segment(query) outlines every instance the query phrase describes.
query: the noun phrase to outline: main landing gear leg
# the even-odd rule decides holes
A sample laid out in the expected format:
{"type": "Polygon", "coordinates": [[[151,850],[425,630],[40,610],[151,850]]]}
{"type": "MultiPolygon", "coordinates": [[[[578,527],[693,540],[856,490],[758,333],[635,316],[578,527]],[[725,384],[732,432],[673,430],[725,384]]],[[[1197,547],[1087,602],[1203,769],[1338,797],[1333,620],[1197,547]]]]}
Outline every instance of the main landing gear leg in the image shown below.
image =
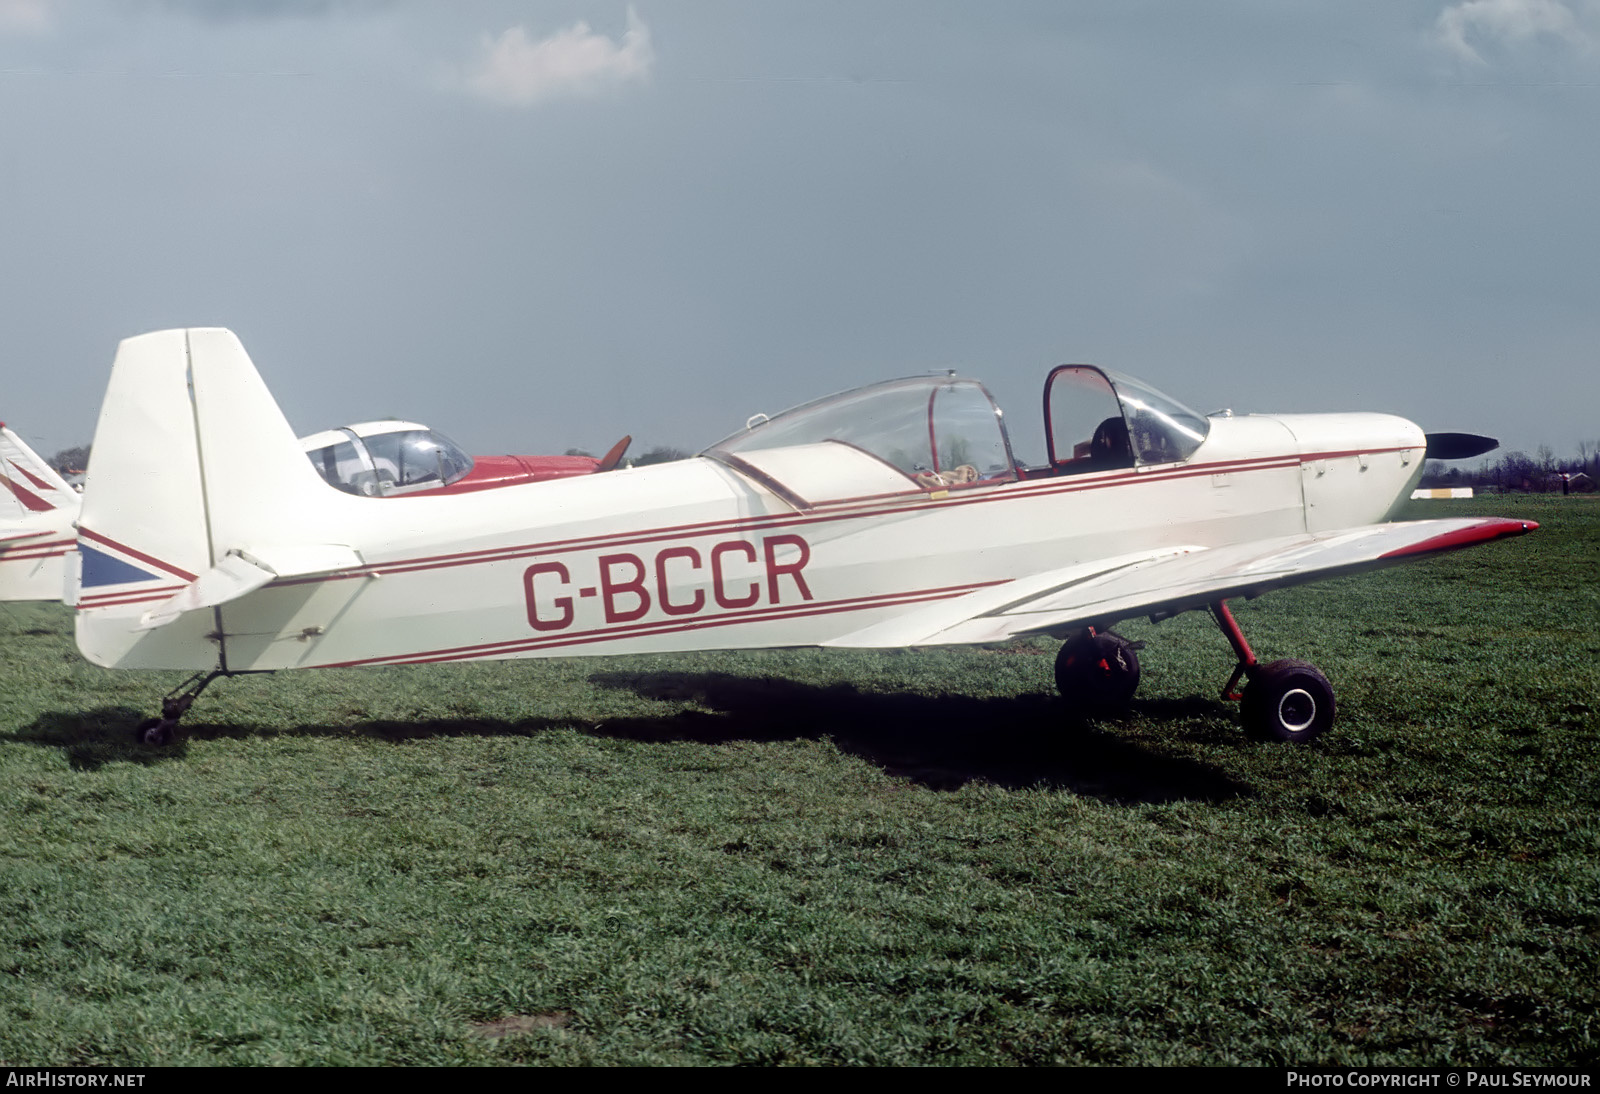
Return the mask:
{"type": "Polygon", "coordinates": [[[227,674],[220,669],[206,673],[198,673],[162,698],[162,716],[148,719],[140,723],[136,730],[136,739],[144,745],[165,746],[172,742],[177,722],[209,684],[215,679],[227,674]]]}
{"type": "Polygon", "coordinates": [[[1222,699],[1241,701],[1242,720],[1249,733],[1265,739],[1279,741],[1308,741],[1320,735],[1331,726],[1336,711],[1333,690],[1323,673],[1310,663],[1295,659],[1284,659],[1264,664],[1258,661],[1224,600],[1211,604],[1212,614],[1233,648],[1239,661],[1222,692],[1222,699]],[[1241,678],[1248,678],[1248,683],[1242,693],[1236,690],[1241,678]]]}

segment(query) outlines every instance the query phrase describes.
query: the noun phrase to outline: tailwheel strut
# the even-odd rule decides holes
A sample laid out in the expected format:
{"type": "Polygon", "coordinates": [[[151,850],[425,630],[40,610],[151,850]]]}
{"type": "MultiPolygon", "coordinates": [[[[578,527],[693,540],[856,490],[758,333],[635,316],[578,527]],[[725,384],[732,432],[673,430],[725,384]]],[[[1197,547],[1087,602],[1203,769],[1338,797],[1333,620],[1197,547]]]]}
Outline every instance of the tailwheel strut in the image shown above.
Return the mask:
{"type": "Polygon", "coordinates": [[[225,670],[217,669],[206,672],[199,672],[171,691],[162,699],[162,714],[158,717],[143,720],[136,729],[136,739],[142,744],[164,746],[171,743],[178,721],[210,683],[218,677],[229,675],[225,670]]]}
{"type": "Polygon", "coordinates": [[[1255,736],[1274,741],[1309,741],[1331,727],[1336,711],[1333,689],[1327,679],[1314,665],[1299,659],[1283,659],[1267,663],[1259,663],[1224,600],[1211,604],[1211,612],[1233,648],[1238,661],[1221,695],[1224,700],[1240,701],[1242,719],[1246,729],[1255,736]],[[1240,679],[1248,679],[1247,687],[1238,691],[1240,679]]]}

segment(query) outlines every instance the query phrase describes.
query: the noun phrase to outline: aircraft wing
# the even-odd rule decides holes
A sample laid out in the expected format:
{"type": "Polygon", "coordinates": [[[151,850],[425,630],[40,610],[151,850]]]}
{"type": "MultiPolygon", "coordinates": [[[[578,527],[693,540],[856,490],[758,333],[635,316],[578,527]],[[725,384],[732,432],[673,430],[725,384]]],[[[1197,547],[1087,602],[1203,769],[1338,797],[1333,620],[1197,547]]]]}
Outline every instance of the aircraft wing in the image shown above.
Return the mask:
{"type": "Polygon", "coordinates": [[[1391,565],[1531,531],[1535,522],[1495,518],[1465,518],[1379,524],[1216,547],[1180,546],[1159,549],[1043,572],[935,604],[835,639],[826,645],[854,648],[986,643],[1032,634],[1060,634],[1089,625],[1104,627],[1133,616],[1174,614],[1237,596],[1252,597],[1269,590],[1391,565]]]}
{"type": "Polygon", "coordinates": [[[0,517],[17,521],[30,515],[78,505],[78,494],[14,432],[0,422],[0,517]]]}

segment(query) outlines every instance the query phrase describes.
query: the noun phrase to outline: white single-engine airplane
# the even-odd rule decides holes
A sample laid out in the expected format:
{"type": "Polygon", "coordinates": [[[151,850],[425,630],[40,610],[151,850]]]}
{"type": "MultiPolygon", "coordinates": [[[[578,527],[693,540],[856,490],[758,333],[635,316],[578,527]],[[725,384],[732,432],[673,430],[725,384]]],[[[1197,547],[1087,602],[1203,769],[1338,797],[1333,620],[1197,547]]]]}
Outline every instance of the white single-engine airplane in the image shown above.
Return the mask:
{"type": "Polygon", "coordinates": [[[1281,740],[1310,740],[1332,724],[1335,697],[1324,675],[1302,660],[1256,661],[1224,600],[1529,532],[1533,522],[1480,518],[1383,523],[1418,480],[1429,441],[1411,421],[1379,414],[1201,416],[1138,381],[1090,366],[1060,365],[1043,389],[1049,462],[1029,468],[1015,462],[999,410],[981,383],[944,374],[892,380],[828,397],[751,424],[690,460],[478,492],[419,494],[402,504],[336,490],[317,473],[236,337],[224,329],[148,333],[121,343],[97,427],[78,528],[76,635],[82,654],[100,666],[194,670],[139,732],[145,743],[163,744],[201,689],[218,676],[274,670],[663,651],[805,646],[880,647],[989,643],[1027,634],[1065,637],[1055,674],[1065,696],[1091,709],[1127,700],[1138,682],[1137,647],[1106,629],[1121,619],[1210,608],[1239,658],[1225,695],[1245,677],[1243,718],[1254,733],[1281,740]]]}

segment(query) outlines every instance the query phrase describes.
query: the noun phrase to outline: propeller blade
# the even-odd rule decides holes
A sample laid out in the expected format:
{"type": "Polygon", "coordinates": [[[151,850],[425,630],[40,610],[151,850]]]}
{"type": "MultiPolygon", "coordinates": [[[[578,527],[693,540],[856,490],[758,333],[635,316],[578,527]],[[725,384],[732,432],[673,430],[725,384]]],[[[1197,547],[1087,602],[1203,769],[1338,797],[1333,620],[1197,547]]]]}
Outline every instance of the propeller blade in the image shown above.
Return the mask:
{"type": "Polygon", "coordinates": [[[1498,447],[1499,443],[1497,439],[1469,433],[1451,432],[1426,433],[1425,457],[1429,459],[1446,460],[1468,459],[1488,452],[1498,447]]]}
{"type": "Polygon", "coordinates": [[[595,470],[599,473],[614,470],[621,462],[624,455],[632,440],[631,435],[625,435],[600,459],[595,470]]]}

